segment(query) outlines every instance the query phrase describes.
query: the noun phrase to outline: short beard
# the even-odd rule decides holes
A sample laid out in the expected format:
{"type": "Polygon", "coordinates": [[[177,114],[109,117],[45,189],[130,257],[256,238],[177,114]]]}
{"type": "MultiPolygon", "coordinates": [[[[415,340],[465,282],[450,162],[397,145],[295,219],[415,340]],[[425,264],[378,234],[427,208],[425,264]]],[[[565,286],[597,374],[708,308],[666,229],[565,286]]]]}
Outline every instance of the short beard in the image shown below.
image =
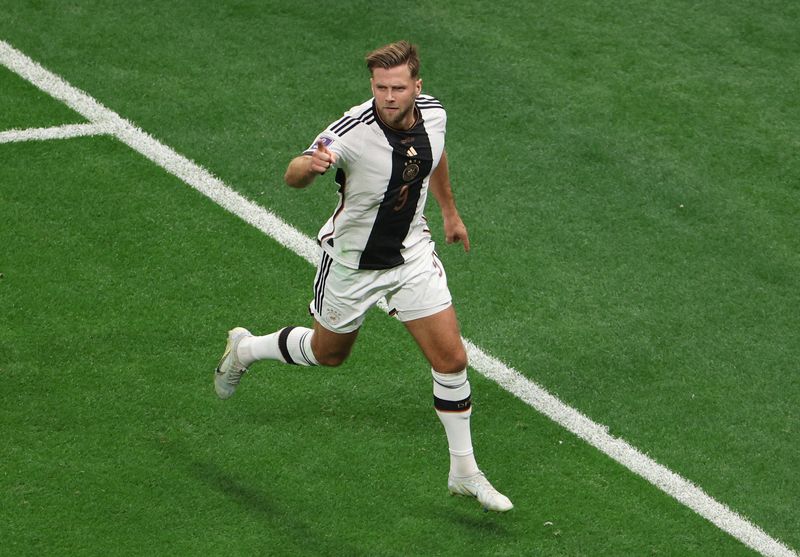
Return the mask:
{"type": "Polygon", "coordinates": [[[401,113],[399,111],[393,121],[386,121],[386,125],[387,124],[394,128],[399,129],[401,124],[408,116],[414,109],[413,105],[401,113]]]}

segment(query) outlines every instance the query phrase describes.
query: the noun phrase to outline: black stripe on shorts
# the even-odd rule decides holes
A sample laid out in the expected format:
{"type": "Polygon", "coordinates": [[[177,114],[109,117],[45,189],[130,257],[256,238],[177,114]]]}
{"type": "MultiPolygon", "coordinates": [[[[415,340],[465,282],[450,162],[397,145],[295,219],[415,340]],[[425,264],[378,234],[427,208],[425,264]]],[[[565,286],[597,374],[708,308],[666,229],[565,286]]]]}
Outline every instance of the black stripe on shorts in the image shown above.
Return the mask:
{"type": "Polygon", "coordinates": [[[315,297],[314,306],[316,311],[320,314],[322,313],[322,306],[324,298],[325,285],[330,269],[333,260],[327,253],[323,251],[318,273],[314,288],[315,297]]]}

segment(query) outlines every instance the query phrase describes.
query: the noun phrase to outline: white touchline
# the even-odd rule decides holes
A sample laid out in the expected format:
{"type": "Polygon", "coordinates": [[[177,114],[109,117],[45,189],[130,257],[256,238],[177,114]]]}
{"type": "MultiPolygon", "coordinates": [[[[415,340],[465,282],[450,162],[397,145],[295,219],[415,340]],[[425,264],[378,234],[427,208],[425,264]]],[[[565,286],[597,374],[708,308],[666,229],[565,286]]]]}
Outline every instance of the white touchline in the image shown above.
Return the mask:
{"type": "MultiPolygon", "coordinates": [[[[705,493],[702,489],[656,462],[622,439],[610,435],[606,427],[591,420],[512,368],[486,353],[468,339],[464,339],[472,368],[496,382],[515,396],[651,483],[746,545],[766,556],[785,557],[800,557],[792,549],[766,534],[763,530],[705,493]]],[[[83,116],[203,194],[257,228],[314,265],[319,261],[317,243],[266,209],[246,199],[208,171],[165,145],[95,100],[84,92],[72,86],[5,42],[0,39],[0,63],[83,116]]]]}
{"type": "Polygon", "coordinates": [[[0,143],[58,139],[63,139],[77,137],[101,135],[111,133],[104,126],[93,123],[85,123],[81,124],[68,124],[60,126],[44,128],[13,129],[0,132],[0,143]]]}

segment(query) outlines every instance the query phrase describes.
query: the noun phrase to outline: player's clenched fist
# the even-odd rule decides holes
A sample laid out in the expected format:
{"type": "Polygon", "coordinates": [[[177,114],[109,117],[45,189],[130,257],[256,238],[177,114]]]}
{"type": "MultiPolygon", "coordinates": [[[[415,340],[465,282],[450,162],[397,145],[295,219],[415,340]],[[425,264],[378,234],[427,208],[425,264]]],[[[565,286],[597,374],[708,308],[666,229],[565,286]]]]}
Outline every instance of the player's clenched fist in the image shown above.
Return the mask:
{"type": "Polygon", "coordinates": [[[322,140],[319,140],[314,151],[311,156],[311,171],[318,174],[322,174],[328,170],[336,161],[336,154],[328,149],[322,140]]]}

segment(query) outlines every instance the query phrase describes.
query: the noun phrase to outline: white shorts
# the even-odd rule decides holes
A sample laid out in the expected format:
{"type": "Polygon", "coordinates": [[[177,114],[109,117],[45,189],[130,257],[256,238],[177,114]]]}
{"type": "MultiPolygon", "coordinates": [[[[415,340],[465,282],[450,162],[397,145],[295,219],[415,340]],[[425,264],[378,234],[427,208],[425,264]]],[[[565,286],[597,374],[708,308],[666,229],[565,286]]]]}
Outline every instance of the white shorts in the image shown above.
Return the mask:
{"type": "Polygon", "coordinates": [[[433,242],[429,251],[411,261],[390,269],[378,270],[366,270],[352,269],[336,262],[324,251],[314,282],[314,297],[309,306],[310,312],[321,325],[332,332],[347,333],[358,329],[363,322],[367,311],[381,300],[385,299],[393,315],[403,322],[430,316],[449,307],[452,300],[448,287],[444,267],[435,252],[433,242]]]}

